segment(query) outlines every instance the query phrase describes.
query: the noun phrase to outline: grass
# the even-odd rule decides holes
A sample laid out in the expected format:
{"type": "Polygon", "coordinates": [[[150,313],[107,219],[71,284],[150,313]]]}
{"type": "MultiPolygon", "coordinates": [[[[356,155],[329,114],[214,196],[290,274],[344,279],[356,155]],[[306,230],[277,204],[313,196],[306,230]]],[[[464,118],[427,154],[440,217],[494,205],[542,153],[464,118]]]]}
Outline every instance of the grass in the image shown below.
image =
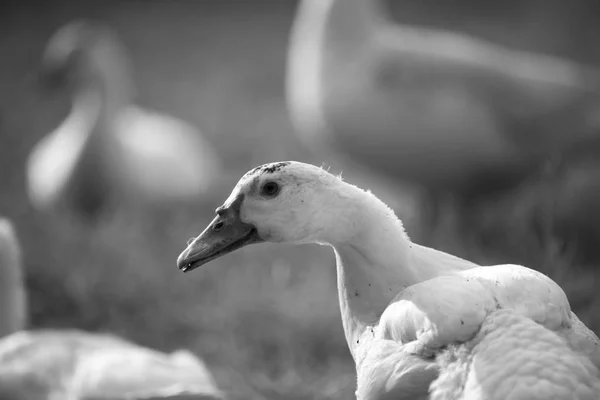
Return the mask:
{"type": "MultiPolygon", "coordinates": [[[[282,85],[287,34],[293,13],[292,2],[240,3],[233,5],[220,2],[147,2],[106,2],[102,8],[93,2],[39,7],[35,15],[25,7],[0,17],[0,22],[11,34],[0,37],[0,48],[3,52],[3,74],[0,78],[0,211],[14,220],[24,248],[33,327],[78,327],[95,331],[110,331],[165,351],[188,346],[204,358],[231,399],[345,399],[354,397],[355,369],[345,344],[338,307],[333,256],[328,249],[317,246],[296,247],[261,245],[235,252],[190,275],[179,274],[174,261],[189,237],[198,233],[212,218],[213,210],[227,195],[236,178],[256,164],[287,158],[321,163],[298,145],[285,111],[282,85]],[[33,212],[25,197],[23,164],[30,148],[44,133],[50,131],[66,114],[66,100],[45,98],[35,90],[35,72],[44,41],[57,26],[77,16],[91,16],[114,24],[131,50],[138,73],[139,103],[179,116],[201,127],[216,145],[227,164],[221,188],[194,203],[167,208],[124,209],[93,229],[33,212]]],[[[464,230],[452,221],[439,227],[427,243],[482,262],[521,262],[546,272],[563,286],[582,320],[599,332],[600,298],[593,295],[599,274],[590,268],[574,267],[569,254],[546,251],[559,246],[539,242],[531,226],[539,202],[531,185],[473,211],[476,225],[464,230]]]]}

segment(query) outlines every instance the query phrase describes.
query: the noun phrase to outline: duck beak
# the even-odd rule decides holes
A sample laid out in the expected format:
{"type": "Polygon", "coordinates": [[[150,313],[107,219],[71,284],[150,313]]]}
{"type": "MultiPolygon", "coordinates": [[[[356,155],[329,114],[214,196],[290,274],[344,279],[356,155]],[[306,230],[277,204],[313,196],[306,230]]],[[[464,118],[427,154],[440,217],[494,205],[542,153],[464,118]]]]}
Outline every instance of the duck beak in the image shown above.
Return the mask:
{"type": "Polygon", "coordinates": [[[211,261],[250,244],[264,242],[259,236],[256,229],[253,225],[242,222],[240,218],[239,208],[242,200],[236,200],[229,206],[223,206],[216,210],[218,214],[199,236],[195,238],[179,256],[177,259],[177,264],[179,269],[184,272],[189,272],[211,261]]]}

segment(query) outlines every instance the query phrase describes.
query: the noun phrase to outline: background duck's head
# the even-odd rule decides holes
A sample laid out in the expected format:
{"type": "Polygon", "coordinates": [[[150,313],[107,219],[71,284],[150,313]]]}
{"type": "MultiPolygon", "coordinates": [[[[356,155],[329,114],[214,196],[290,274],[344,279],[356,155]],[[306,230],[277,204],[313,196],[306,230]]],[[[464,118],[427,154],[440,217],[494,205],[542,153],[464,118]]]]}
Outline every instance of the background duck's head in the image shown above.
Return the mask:
{"type": "Polygon", "coordinates": [[[336,211],[336,199],[344,195],[344,185],[341,180],[323,169],[312,165],[291,161],[266,164],[252,169],[241,178],[224,204],[216,210],[218,215],[209,225],[187,248],[178,258],[178,265],[183,271],[188,271],[230,252],[252,243],[263,242],[294,243],[328,242],[330,231],[340,225],[335,223],[339,217],[336,211]]]}
{"type": "Polygon", "coordinates": [[[101,84],[110,80],[118,82],[120,85],[127,84],[130,66],[126,50],[115,33],[108,27],[85,20],[78,20],[69,23],[58,29],[48,42],[43,54],[40,75],[41,84],[46,88],[53,90],[60,89],[67,89],[75,91],[92,84],[101,84]]]}

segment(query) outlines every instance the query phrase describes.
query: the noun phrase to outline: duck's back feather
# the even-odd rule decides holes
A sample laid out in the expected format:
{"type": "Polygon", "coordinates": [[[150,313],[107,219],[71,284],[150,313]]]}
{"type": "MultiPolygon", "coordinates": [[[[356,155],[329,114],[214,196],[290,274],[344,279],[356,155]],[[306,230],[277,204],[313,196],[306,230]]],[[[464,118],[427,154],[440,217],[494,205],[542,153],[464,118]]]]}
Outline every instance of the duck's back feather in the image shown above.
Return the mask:
{"type": "Polygon", "coordinates": [[[431,386],[431,400],[462,399],[499,400],[525,399],[536,400],[588,400],[597,399],[600,395],[600,383],[598,369],[584,356],[572,351],[560,336],[527,318],[509,310],[498,310],[488,315],[474,339],[464,344],[451,346],[439,355],[437,361],[440,368],[440,376],[431,386]]]}

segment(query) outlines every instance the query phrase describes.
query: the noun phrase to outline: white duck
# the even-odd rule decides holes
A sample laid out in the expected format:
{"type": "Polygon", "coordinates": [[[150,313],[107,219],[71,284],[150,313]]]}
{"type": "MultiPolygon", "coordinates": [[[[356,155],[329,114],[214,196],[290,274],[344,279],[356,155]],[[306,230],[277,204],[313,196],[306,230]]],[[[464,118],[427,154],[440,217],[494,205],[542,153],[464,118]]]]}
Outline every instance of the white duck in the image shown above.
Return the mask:
{"type": "Polygon", "coordinates": [[[198,129],[188,123],[170,116],[142,108],[132,103],[134,92],[131,67],[127,51],[114,32],[108,28],[85,21],[75,21],[60,28],[50,39],[43,57],[43,82],[63,90],[68,90],[72,98],[71,112],[58,128],[43,138],[33,149],[27,162],[27,187],[31,202],[38,210],[52,210],[64,204],[92,216],[116,198],[158,202],[180,199],[195,199],[207,191],[221,162],[213,147],[198,129]]]}
{"type": "Polygon", "coordinates": [[[463,34],[393,23],[382,8],[382,0],[301,0],[291,31],[287,63],[286,88],[288,107],[299,137],[314,148],[326,144],[332,149],[389,176],[416,183],[435,191],[483,191],[512,184],[546,158],[588,139],[598,137],[598,106],[600,74],[573,62],[555,57],[510,49],[463,34]]]}
{"type": "Polygon", "coordinates": [[[486,399],[546,398],[565,399],[576,393],[579,399],[599,398],[600,392],[600,340],[573,314],[563,290],[543,273],[518,265],[500,265],[483,267],[440,251],[413,243],[407,236],[401,222],[387,206],[372,194],[348,183],[320,168],[307,164],[292,161],[267,164],[253,169],[243,176],[223,205],[216,210],[218,215],[210,224],[179,256],[177,262],[180,269],[190,271],[212,260],[251,243],[267,242],[286,243],[318,243],[332,246],[337,260],[338,290],[343,325],[348,346],[356,363],[358,379],[357,394],[359,399],[395,399],[427,394],[429,386],[440,370],[440,378],[432,388],[432,396],[462,376],[469,383],[464,390],[479,390],[480,397],[463,397],[486,399]],[[554,389],[569,393],[568,397],[538,397],[554,389]],[[511,363],[493,362],[493,358],[509,356],[515,357],[511,363]],[[515,386],[519,390],[505,396],[493,393],[508,393],[515,386]],[[543,364],[543,371],[530,367],[543,364]]]}
{"type": "Polygon", "coordinates": [[[86,332],[77,330],[24,330],[26,318],[25,290],[23,285],[20,247],[12,225],[8,220],[0,218],[0,399],[43,400],[124,399],[222,399],[223,395],[217,388],[211,375],[201,360],[187,350],[180,350],[167,354],[140,346],[113,335],[86,332]]]}

